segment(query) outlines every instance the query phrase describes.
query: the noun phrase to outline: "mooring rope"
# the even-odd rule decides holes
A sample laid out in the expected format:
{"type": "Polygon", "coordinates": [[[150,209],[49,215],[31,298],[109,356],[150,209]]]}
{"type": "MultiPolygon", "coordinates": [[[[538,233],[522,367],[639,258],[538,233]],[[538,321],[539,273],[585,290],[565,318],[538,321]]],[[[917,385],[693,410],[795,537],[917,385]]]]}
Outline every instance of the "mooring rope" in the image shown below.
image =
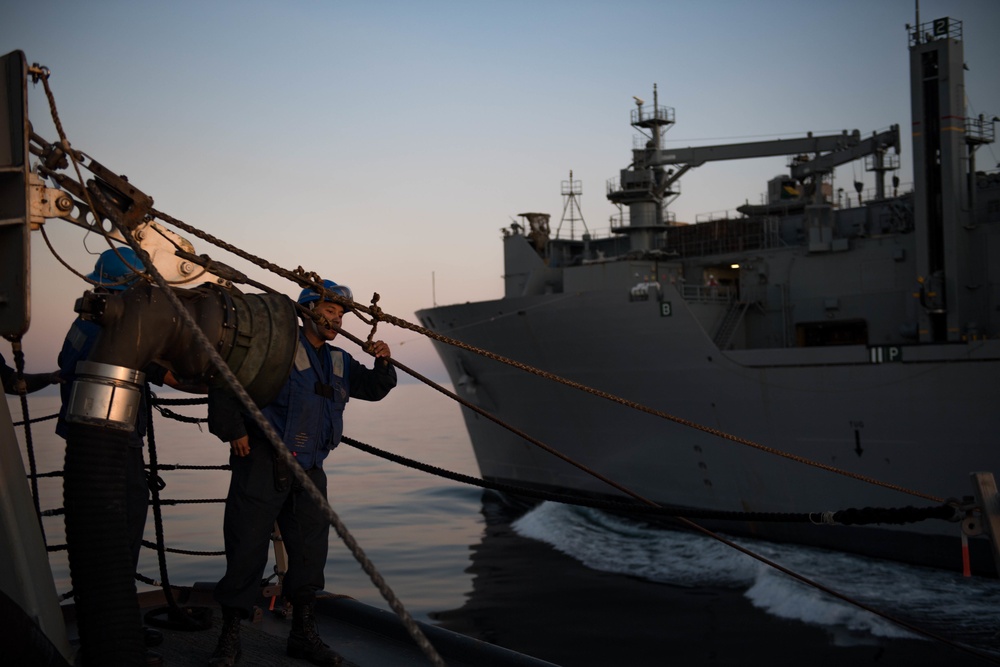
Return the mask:
{"type": "Polygon", "coordinates": [[[29,463],[31,495],[43,542],[46,543],[46,537],[42,520],[37,479],[37,467],[31,430],[30,425],[31,421],[28,407],[26,380],[24,376],[24,368],[25,360],[20,336],[4,336],[11,344],[16,373],[18,394],[23,417],[22,423],[24,427],[25,447],[29,463]]]}
{"type": "Polygon", "coordinates": [[[148,382],[143,384],[144,407],[146,414],[147,425],[146,432],[149,461],[148,485],[152,498],[157,557],[160,575],[160,586],[167,604],[165,608],[151,610],[144,614],[144,620],[153,626],[187,630],[203,630],[211,627],[211,610],[206,607],[179,606],[170,583],[166,559],[166,551],[162,510],[159,493],[165,485],[159,477],[158,458],[154,427],[152,394],[148,382]]]}
{"type": "MultiPolygon", "coordinates": [[[[294,460],[268,422],[235,376],[173,292],[169,288],[169,284],[152,263],[148,255],[126,229],[123,222],[98,187],[94,186],[81,188],[95,217],[99,212],[93,205],[93,200],[99,201],[104,212],[127,243],[144,263],[150,276],[162,290],[180,318],[191,331],[197,344],[205,350],[214,366],[263,432],[276,452],[284,461],[309,496],[324,512],[345,544],[399,617],[407,631],[432,663],[443,667],[444,662],[359,546],[323,495],[318,491],[299,466],[294,465],[294,460]]],[[[83,183],[76,154],[70,147],[58,115],[55,100],[49,85],[47,68],[33,67],[33,74],[42,80],[53,118],[63,148],[70,157],[76,171],[78,182],[83,183]]]]}
{"type": "MultiPolygon", "coordinates": [[[[487,489],[546,500],[635,515],[660,515],[679,520],[682,525],[699,530],[697,525],[686,520],[698,512],[686,512],[673,508],[650,507],[639,504],[597,500],[570,494],[559,494],[540,491],[519,486],[487,481],[416,461],[378,448],[344,435],[343,442],[369,454],[445,478],[487,489]]],[[[926,513],[928,518],[949,518],[940,514],[955,511],[951,505],[940,508],[875,508],[851,509],[830,513],[768,513],[702,512],[699,518],[757,521],[815,521],[819,514],[829,514],[846,517],[845,525],[868,523],[858,515],[852,521],[849,515],[874,510],[881,513],[908,512],[926,513]]],[[[854,599],[831,590],[811,579],[795,574],[737,545],[738,550],[784,572],[806,584],[917,633],[987,659],[992,657],[906,622],[854,599]]],[[[158,530],[157,543],[142,540],[145,547],[169,553],[193,556],[223,556],[226,552],[178,549],[164,546],[158,530]]],[[[173,589],[184,589],[188,587],[171,585],[161,571],[161,581],[136,573],[136,579],[150,585],[169,586],[173,589]]],[[[222,503],[225,499],[197,499],[173,501],[154,497],[154,504],[208,503],[222,503]]],[[[187,469],[191,470],[224,469],[229,466],[178,466],[159,466],[159,470],[170,469],[187,469]]],[[[730,546],[735,545],[715,533],[701,529],[703,533],[730,546]]],[[[64,550],[66,546],[49,546],[49,552],[64,550]]],[[[73,595],[71,591],[62,597],[66,600],[73,595]]]]}
{"type": "Polygon", "coordinates": [[[877,508],[873,507],[855,508],[833,511],[795,512],[745,512],[701,509],[632,503],[621,500],[605,499],[574,493],[561,493],[469,476],[425,463],[382,449],[343,435],[342,442],[363,452],[406,467],[460,483],[508,494],[602,510],[627,515],[675,517],[729,521],[801,523],[836,525],[906,524],[932,519],[954,520],[959,510],[956,504],[947,504],[930,507],[877,508]]]}
{"type": "MultiPolygon", "coordinates": [[[[442,343],[464,350],[537,376],[653,416],[739,444],[750,447],[803,464],[860,481],[935,502],[945,502],[942,498],[839,468],[790,453],[695,422],[671,414],[574,381],[471,345],[386,313],[374,306],[370,307],[334,294],[326,294],[327,298],[358,312],[363,312],[376,319],[419,334],[442,343]]],[[[153,208],[152,214],[163,221],[275,274],[303,287],[308,286],[318,290],[322,289],[321,280],[309,280],[318,276],[314,273],[307,273],[300,267],[295,271],[290,271],[241,249],[210,234],[153,208]]]]}

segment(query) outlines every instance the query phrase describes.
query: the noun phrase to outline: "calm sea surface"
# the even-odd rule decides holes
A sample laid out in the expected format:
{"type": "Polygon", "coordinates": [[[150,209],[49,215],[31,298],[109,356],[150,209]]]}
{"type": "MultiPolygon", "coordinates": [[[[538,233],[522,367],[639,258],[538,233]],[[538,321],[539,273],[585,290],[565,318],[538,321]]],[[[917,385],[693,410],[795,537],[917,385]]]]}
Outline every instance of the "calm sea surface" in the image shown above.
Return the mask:
{"type": "MultiPolygon", "coordinates": [[[[341,444],[327,462],[331,505],[414,618],[458,630],[565,665],[664,664],[666,624],[688,624],[682,632],[720,643],[714,659],[699,660],[698,664],[758,664],[757,658],[727,663],[723,646],[751,642],[745,650],[762,650],[777,637],[797,637],[803,663],[824,664],[816,659],[848,647],[920,645],[932,651],[938,643],[916,637],[885,620],[805,586],[707,537],[634,524],[592,510],[546,503],[521,516],[481,490],[402,467],[341,444]],[[612,655],[623,655],[614,643],[643,643],[630,658],[617,661],[600,652],[610,642],[612,655]]],[[[741,544],[828,586],[917,625],[988,651],[1000,662],[1000,583],[804,548],[740,540],[741,544]]],[[[458,406],[423,385],[402,384],[380,403],[349,402],[344,434],[368,444],[448,470],[479,476],[458,406]]],[[[198,427],[155,415],[154,430],[159,463],[213,466],[228,463],[229,447],[198,427]]],[[[202,503],[163,507],[165,539],[172,548],[221,552],[222,503],[202,503]]],[[[387,604],[332,530],[326,589],[388,610],[387,604]]],[[[228,487],[227,471],[162,471],[164,499],[223,499],[228,487]]],[[[169,579],[175,585],[217,581],[224,571],[224,558],[168,554],[169,579]]],[[[52,433],[54,420],[33,425],[32,434],[39,473],[63,468],[63,441],[52,433]]],[[[57,478],[39,480],[42,509],[62,507],[61,481],[57,478]]],[[[71,588],[65,552],[49,555],[59,593],[71,588]]],[[[32,418],[56,412],[58,396],[29,396],[32,418]]],[[[49,545],[65,543],[62,516],[43,519],[49,545]]],[[[154,551],[144,550],[138,568],[144,576],[160,579],[154,551]]],[[[170,408],[190,416],[204,416],[204,406],[170,408]]],[[[7,397],[14,421],[21,420],[20,401],[7,397]]],[[[153,515],[149,513],[145,539],[154,540],[153,515]]],[[[892,662],[891,650],[881,664],[912,664],[912,658],[892,662]]],[[[971,657],[969,664],[990,664],[971,657]]]]}

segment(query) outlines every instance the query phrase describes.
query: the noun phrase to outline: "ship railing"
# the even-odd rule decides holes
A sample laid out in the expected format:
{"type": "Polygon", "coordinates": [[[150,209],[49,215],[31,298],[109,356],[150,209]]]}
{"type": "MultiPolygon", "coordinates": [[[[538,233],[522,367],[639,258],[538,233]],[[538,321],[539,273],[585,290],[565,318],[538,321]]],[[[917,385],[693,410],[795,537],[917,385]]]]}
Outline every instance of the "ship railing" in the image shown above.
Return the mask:
{"type": "Polygon", "coordinates": [[[639,125],[649,123],[654,120],[659,124],[673,124],[675,121],[675,111],[673,107],[662,106],[644,105],[632,110],[630,119],[632,125],[639,125]]]}
{"type": "Polygon", "coordinates": [[[633,193],[646,193],[651,192],[655,185],[653,177],[649,170],[627,171],[623,177],[615,177],[611,178],[606,181],[606,195],[612,195],[626,192],[633,193]]]}
{"type": "MultiPolygon", "coordinates": [[[[602,227],[592,227],[582,234],[576,234],[574,238],[570,238],[568,234],[558,230],[552,236],[550,241],[569,242],[573,242],[580,243],[584,242],[610,238],[616,235],[615,230],[619,229],[619,226],[612,224],[613,225],[602,227]]],[[[508,231],[507,235],[511,235],[508,231]]]]}
{"type": "Polygon", "coordinates": [[[594,228],[591,232],[591,239],[609,238],[615,235],[615,227],[612,225],[607,227],[594,228]]]}
{"type": "MultiPolygon", "coordinates": [[[[872,186],[863,189],[859,194],[855,189],[837,188],[835,195],[835,199],[832,203],[837,209],[848,209],[863,206],[869,202],[878,201],[877,188],[872,186]]],[[[886,198],[892,198],[908,192],[912,192],[914,184],[910,181],[892,185],[887,185],[884,193],[886,198]]]]}
{"type": "Polygon", "coordinates": [[[995,117],[986,118],[982,113],[977,117],[966,117],[965,122],[966,142],[970,144],[986,144],[995,142],[995,124],[999,119],[995,117]]]}
{"type": "Polygon", "coordinates": [[[620,229],[630,224],[630,215],[628,211],[619,211],[621,212],[609,216],[610,229],[614,232],[614,230],[620,229]]]}
{"type": "Polygon", "coordinates": [[[890,153],[873,154],[865,155],[864,160],[865,170],[868,172],[889,171],[898,170],[900,167],[900,158],[897,153],[889,152],[890,153]]]}
{"type": "Polygon", "coordinates": [[[683,285],[681,288],[681,294],[685,301],[707,304],[726,304],[731,302],[734,298],[736,294],[735,288],[729,286],[719,285],[714,286],[690,285],[683,285]]]}
{"type": "Polygon", "coordinates": [[[939,39],[949,39],[961,41],[963,36],[962,21],[956,20],[949,17],[944,17],[909,28],[909,42],[911,47],[921,43],[930,42],[939,39]]]}
{"type": "Polygon", "coordinates": [[[720,220],[727,220],[745,218],[744,214],[734,210],[721,210],[696,214],[695,220],[695,224],[720,220]]]}
{"type": "MultiPolygon", "coordinates": [[[[626,228],[631,225],[630,211],[621,211],[610,216],[609,215],[610,229],[613,232],[626,228]]],[[[664,226],[669,226],[676,225],[676,213],[672,211],[663,211],[663,219],[660,224],[664,226]]]]}
{"type": "Polygon", "coordinates": [[[675,252],[684,257],[696,257],[736,253],[742,253],[747,251],[780,247],[785,244],[780,237],[777,228],[773,229],[769,228],[761,232],[715,238],[705,238],[671,239],[668,234],[666,248],[675,252]]]}

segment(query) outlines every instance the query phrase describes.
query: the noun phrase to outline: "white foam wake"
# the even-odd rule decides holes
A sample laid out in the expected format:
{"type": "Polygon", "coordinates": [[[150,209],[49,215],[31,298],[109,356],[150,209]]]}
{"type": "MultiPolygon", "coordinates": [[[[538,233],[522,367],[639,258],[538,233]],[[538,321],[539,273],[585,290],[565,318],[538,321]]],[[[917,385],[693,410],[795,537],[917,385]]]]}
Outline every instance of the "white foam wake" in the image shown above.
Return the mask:
{"type": "MultiPolygon", "coordinates": [[[[520,535],[543,541],[592,569],[629,575],[672,585],[741,588],[755,606],[778,617],[798,620],[828,629],[838,643],[855,643],[878,637],[894,638],[915,636],[896,624],[797,580],[714,539],[699,534],[648,527],[605,514],[600,511],[545,502],[520,518],[512,525],[520,535]]],[[[726,538],[809,579],[892,616],[904,615],[920,627],[962,626],[971,633],[979,623],[995,623],[995,600],[1000,598],[1000,582],[963,578],[959,575],[800,546],[784,545],[741,538],[726,538]]]]}

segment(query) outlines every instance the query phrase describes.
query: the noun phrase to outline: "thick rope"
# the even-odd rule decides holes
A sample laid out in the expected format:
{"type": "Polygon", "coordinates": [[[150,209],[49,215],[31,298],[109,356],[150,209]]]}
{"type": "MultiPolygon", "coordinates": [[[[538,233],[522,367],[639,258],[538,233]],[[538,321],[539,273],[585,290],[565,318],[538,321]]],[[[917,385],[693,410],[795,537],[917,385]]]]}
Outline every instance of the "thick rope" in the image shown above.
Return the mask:
{"type": "Polygon", "coordinates": [[[37,468],[33,443],[29,411],[24,374],[24,355],[21,343],[21,336],[4,336],[11,344],[15,366],[18,389],[18,393],[23,419],[20,423],[24,426],[25,447],[29,463],[30,482],[32,499],[42,538],[44,545],[47,541],[42,519],[37,478],[37,468]]]}
{"type": "Polygon", "coordinates": [[[147,267],[152,276],[174,308],[177,315],[191,331],[196,341],[209,356],[213,365],[265,435],[278,456],[282,459],[314,503],[320,507],[343,541],[391,607],[397,614],[410,635],[433,664],[443,666],[444,662],[410,615],[392,591],[325,498],[297,464],[272,427],[190,314],[153,264],[148,255],[122,226],[121,221],[96,187],[90,193],[99,200],[129,244],[147,267]]]}
{"type": "MultiPolygon", "coordinates": [[[[419,330],[436,339],[483,355],[544,377],[555,380],[573,387],[633,408],[708,432],[733,441],[748,445],[804,463],[863,481],[938,502],[942,502],[941,499],[845,471],[789,454],[703,426],[652,409],[550,374],[481,350],[439,335],[422,328],[407,324],[413,330],[419,330]]],[[[691,529],[706,535],[807,585],[811,586],[847,603],[870,612],[918,634],[930,637],[956,648],[988,659],[992,658],[960,644],[893,617],[810,579],[787,568],[774,561],[753,552],[683,517],[676,519],[691,529]]],[[[395,318],[380,313],[378,318],[396,325],[395,318]]],[[[276,265],[260,260],[264,264],[261,268],[268,268],[276,265]]],[[[356,309],[366,308],[352,302],[350,306],[356,309]]],[[[610,484],[616,488],[621,488],[618,484],[608,480],[610,484]]],[[[390,358],[392,363],[398,367],[403,366],[390,358]]],[[[242,256],[247,255],[241,251],[235,251],[242,256]]],[[[423,377],[408,370],[415,377],[423,377]]],[[[449,392],[440,387],[439,391],[449,392]]],[[[278,268],[279,274],[285,270],[278,268]]],[[[294,276],[286,276],[295,281],[294,276]]],[[[631,495],[637,495],[627,491],[631,495]]]]}
{"type": "Polygon", "coordinates": [[[27,424],[34,424],[55,419],[58,417],[58,414],[53,414],[43,417],[32,418],[30,419],[13,422],[12,426],[19,426],[27,424]]]}
{"type": "MultiPolygon", "coordinates": [[[[342,441],[355,448],[391,461],[446,478],[484,488],[536,498],[618,512],[661,515],[667,516],[729,545],[811,586],[917,633],[981,657],[991,658],[972,649],[905,622],[830,589],[812,580],[789,571],[690,522],[687,517],[694,515],[687,510],[684,517],[679,516],[681,510],[632,504],[600,501],[573,495],[543,492],[518,486],[486,481],[419,462],[377,448],[345,436],[342,441]]],[[[701,518],[711,518],[756,521],[809,521],[815,523],[858,525],[866,523],[902,523],[911,520],[895,521],[893,517],[899,518],[909,514],[925,514],[925,518],[948,519],[955,509],[952,505],[946,505],[939,508],[875,508],[851,509],[834,512],[817,512],[801,514],[717,512],[701,512],[701,518]],[[826,518],[822,522],[816,518],[821,515],[826,518]],[[869,513],[871,520],[865,519],[869,513]]],[[[195,556],[223,556],[225,551],[199,551],[162,547],[161,533],[158,529],[158,544],[143,540],[143,546],[172,553],[195,556]]],[[[171,504],[209,502],[224,502],[224,499],[183,500],[173,501],[158,499],[159,504],[171,504]]],[[[182,588],[158,581],[136,574],[137,579],[151,585],[182,588]]],[[[170,466],[176,469],[217,469],[221,466],[170,466]]],[[[66,546],[49,546],[49,552],[64,550],[66,546]]]]}
{"type": "MultiPolygon", "coordinates": [[[[651,508],[641,507],[628,506],[628,511],[668,515],[687,527],[719,541],[803,583],[856,607],[863,609],[899,626],[958,649],[1000,664],[996,658],[909,623],[832,589],[812,579],[799,574],[696,524],[672,509],[659,507],[651,508]]],[[[436,474],[448,473],[443,476],[487,488],[501,490],[508,485],[490,483],[417,462],[370,446],[348,437],[343,437],[342,441],[359,449],[399,463],[408,464],[412,463],[415,468],[436,474]]],[[[551,498],[556,501],[601,508],[602,504],[622,506],[622,503],[601,503],[572,496],[562,496],[567,499],[551,498]]],[[[929,513],[954,512],[954,507],[945,506],[941,508],[929,508],[929,513]]],[[[538,497],[538,492],[512,487],[520,494],[538,497]]],[[[802,514],[800,520],[811,521],[810,517],[818,513],[802,514]]],[[[779,521],[784,519],[773,516],[765,519],[779,521]]],[[[860,512],[865,510],[846,510],[845,513],[860,512]]],[[[915,510],[919,508],[903,508],[904,511],[915,510]]],[[[721,516],[717,518],[737,518],[730,516],[721,516]]]]}
{"type": "Polygon", "coordinates": [[[145,398],[144,407],[146,411],[147,429],[146,435],[149,460],[148,486],[150,490],[153,510],[155,535],[156,539],[155,549],[157,553],[160,576],[167,605],[171,608],[176,608],[177,604],[173,597],[170,587],[164,549],[165,543],[163,528],[162,505],[159,493],[161,489],[158,474],[158,460],[153,419],[153,408],[149,386],[147,382],[142,389],[145,398]]]}
{"type": "MultiPolygon", "coordinates": [[[[327,298],[355,311],[367,313],[373,318],[420,334],[432,339],[589,394],[714,436],[853,479],[935,502],[945,502],[941,498],[839,468],[786,452],[643,405],[510,359],[454,339],[399,318],[336,295],[327,293],[327,298]]],[[[238,256],[262,268],[303,286],[309,286],[319,290],[323,288],[320,280],[309,281],[309,277],[317,277],[315,273],[307,273],[300,267],[293,272],[254,255],[162,212],[154,209],[153,215],[191,234],[238,256]]]]}
{"type": "MultiPolygon", "coordinates": [[[[380,318],[397,326],[419,332],[436,340],[471,351],[598,396],[682,424],[743,444],[810,465],[877,485],[933,500],[939,499],[865,477],[844,471],[783,452],[669,415],[585,386],[474,348],[399,319],[380,314],[380,318]]],[[[151,263],[148,256],[128,234],[110,208],[105,207],[128,242],[144,261],[158,284],[164,291],[186,326],[191,327],[196,339],[208,352],[213,364],[262,429],[277,452],[288,463],[293,462],[290,455],[250,398],[177,298],[168,288],[168,284],[151,263]]],[[[828,594],[883,617],[901,626],[923,635],[930,636],[946,644],[995,662],[993,657],[971,650],[965,646],[925,631],[898,619],[894,619],[876,610],[825,587],[745,549],[685,519],[691,528],[709,535],[733,548],[828,594]]],[[[381,581],[381,577],[367,561],[356,544],[326,500],[318,492],[301,471],[289,466],[309,494],[317,496],[318,504],[324,509],[337,531],[375,582],[381,581]]],[[[399,614],[407,629],[435,665],[444,663],[400,604],[392,599],[391,591],[382,592],[392,607],[399,614]]],[[[49,89],[47,77],[43,79],[54,117],[56,112],[54,99],[49,89]]],[[[64,145],[68,151],[69,146],[63,134],[61,124],[55,119],[64,145]]],[[[102,194],[96,189],[90,193],[103,200],[102,194]]],[[[300,267],[298,279],[292,278],[301,285],[302,271],[300,267]]],[[[365,308],[352,303],[352,307],[361,310],[365,308]]],[[[78,168],[74,157],[74,166],[78,168]]]]}
{"type": "Polygon", "coordinates": [[[915,523],[930,519],[953,520],[958,516],[958,508],[953,504],[925,507],[880,508],[866,507],[832,511],[791,513],[718,511],[666,506],[656,506],[597,498],[580,494],[547,491],[469,476],[425,463],[343,436],[341,441],[361,451],[400,465],[456,482],[504,493],[537,499],[593,508],[620,514],[651,516],[680,517],[728,521],[801,523],[832,525],[902,524],[915,523]]]}
{"type": "Polygon", "coordinates": [[[160,496],[160,492],[165,485],[159,477],[158,460],[153,415],[153,398],[149,384],[145,382],[143,389],[147,422],[147,448],[149,452],[149,486],[153,502],[156,543],[156,550],[160,575],[160,584],[167,606],[149,611],[144,614],[144,620],[151,625],[191,631],[204,630],[211,627],[211,609],[204,607],[180,606],[175,598],[169,580],[160,496]]]}
{"type": "MultiPolygon", "coordinates": [[[[192,550],[167,547],[163,546],[163,552],[182,555],[199,556],[225,556],[226,552],[222,550],[206,551],[208,550],[192,550]]],[[[143,539],[142,543],[145,547],[156,550],[160,549],[159,544],[143,539]]],[[[177,588],[177,586],[172,587],[177,588]]]]}

